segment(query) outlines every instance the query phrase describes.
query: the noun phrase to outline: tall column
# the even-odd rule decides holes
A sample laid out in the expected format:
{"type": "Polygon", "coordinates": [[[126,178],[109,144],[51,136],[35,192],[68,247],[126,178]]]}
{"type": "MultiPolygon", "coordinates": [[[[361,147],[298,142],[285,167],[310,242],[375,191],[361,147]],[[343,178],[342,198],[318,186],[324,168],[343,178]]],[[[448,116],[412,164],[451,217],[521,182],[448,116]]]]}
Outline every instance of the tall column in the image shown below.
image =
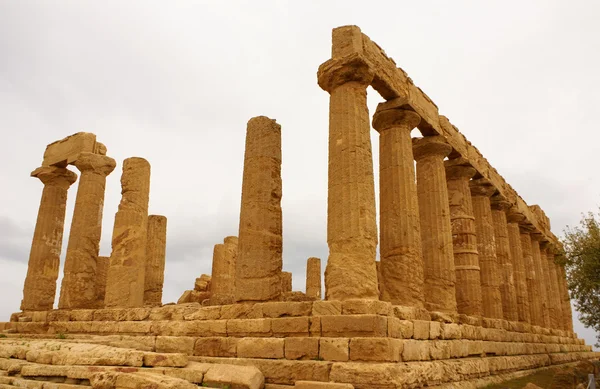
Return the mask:
{"type": "Polygon", "coordinates": [[[93,308],[97,305],[96,278],[96,270],[101,234],[106,178],[116,167],[115,160],[106,156],[83,151],[78,157],[74,164],[81,173],[73,215],[65,262],[64,276],[62,280],[59,303],[59,309],[93,308]]]}
{"type": "Polygon", "coordinates": [[[533,256],[532,240],[529,231],[528,227],[521,227],[521,244],[523,255],[523,259],[525,266],[527,284],[531,324],[538,326],[544,326],[544,322],[542,310],[541,287],[540,289],[539,277],[540,273],[533,256]]]}
{"type": "Polygon", "coordinates": [[[147,221],[146,266],[145,270],[144,305],[148,305],[157,306],[162,304],[162,300],[166,254],[167,217],[159,215],[149,215],[147,221]]]}
{"type": "Polygon", "coordinates": [[[311,298],[319,300],[321,299],[321,262],[320,258],[312,257],[307,259],[306,282],[306,295],[311,298]]]}
{"type": "Polygon", "coordinates": [[[97,301],[96,308],[104,308],[106,285],[109,264],[110,262],[110,258],[105,256],[99,256],[97,260],[96,279],[96,288],[97,294],[96,303],[97,301]]]}
{"type": "Polygon", "coordinates": [[[531,238],[532,252],[538,286],[540,294],[539,297],[539,301],[542,317],[542,322],[541,326],[548,328],[550,327],[550,319],[548,305],[547,291],[546,287],[547,279],[546,272],[544,271],[545,257],[542,258],[540,247],[540,243],[542,239],[542,235],[538,233],[530,233],[531,238]]]}
{"type": "Polygon", "coordinates": [[[375,261],[376,256],[377,238],[373,165],[370,135],[369,115],[366,98],[366,89],[373,79],[373,73],[365,62],[357,55],[348,61],[333,59],[320,66],[318,76],[319,85],[330,94],[329,137],[328,192],[327,238],[329,249],[329,256],[325,274],[326,300],[341,300],[357,298],[379,300],[379,294],[375,261]]]}
{"type": "Polygon", "coordinates": [[[558,283],[558,277],[556,265],[554,258],[554,248],[549,245],[546,248],[546,256],[549,274],[548,272],[549,281],[548,282],[550,286],[550,293],[549,297],[550,301],[550,305],[553,309],[553,315],[552,328],[563,329],[563,320],[562,322],[563,315],[558,283]]]}
{"type": "Polygon", "coordinates": [[[453,240],[455,268],[456,272],[456,296],[458,312],[462,314],[479,316],[483,315],[482,306],[481,283],[479,260],[478,256],[476,230],[473,209],[469,185],[469,181],[477,172],[463,157],[445,161],[453,240]]]}
{"type": "Polygon", "coordinates": [[[559,286],[561,290],[562,309],[564,316],[563,320],[564,322],[564,328],[568,331],[573,332],[573,323],[570,296],[567,284],[566,272],[564,266],[559,266],[559,286]]]}
{"type": "Polygon", "coordinates": [[[518,319],[520,322],[531,323],[531,316],[529,302],[528,281],[528,274],[526,271],[525,259],[523,253],[519,223],[524,220],[524,216],[517,212],[512,207],[507,212],[507,225],[508,235],[511,257],[511,262],[513,266],[517,303],[517,307],[518,319]]]}
{"type": "Polygon", "coordinates": [[[424,287],[423,262],[417,193],[411,135],[411,131],[420,123],[420,117],[415,112],[401,109],[385,109],[393,101],[379,105],[373,119],[373,126],[380,134],[380,151],[379,155],[380,175],[380,257],[384,286],[383,299],[397,305],[424,307],[424,287]]]}
{"type": "Polygon", "coordinates": [[[236,263],[235,294],[236,301],[265,301],[279,299],[281,295],[282,249],[282,215],[281,204],[282,192],[281,169],[281,126],[273,120],[263,116],[250,118],[247,124],[239,230],[238,255],[236,263]]]}
{"type": "Polygon", "coordinates": [[[32,172],[31,176],[39,179],[44,185],[34,232],[23,293],[23,299],[21,303],[21,310],[51,310],[54,303],[56,291],[56,281],[58,277],[67,199],[67,192],[70,186],[76,181],[77,175],[66,168],[50,167],[40,167],[32,172]]]}
{"type": "MultiPolygon", "coordinates": [[[[510,321],[519,321],[517,297],[516,276],[516,268],[513,264],[507,220],[506,212],[510,207],[510,203],[498,196],[491,197],[492,216],[493,220],[496,245],[496,253],[500,276],[500,291],[502,299],[502,304],[503,318],[510,321]]],[[[518,226],[517,228],[517,239],[518,237],[518,226]]],[[[520,243],[518,250],[520,251],[520,243]]]]}
{"type": "Polygon", "coordinates": [[[212,266],[212,275],[210,285],[210,289],[211,295],[210,299],[212,305],[231,304],[234,302],[235,288],[235,270],[238,253],[238,238],[234,236],[229,236],[224,239],[224,244],[218,244],[214,246],[212,266]]]}
{"type": "Polygon", "coordinates": [[[553,302],[552,293],[553,295],[552,286],[552,278],[550,272],[547,256],[548,242],[542,239],[539,243],[540,256],[541,260],[542,275],[542,288],[544,288],[546,293],[546,309],[547,321],[546,323],[548,328],[557,328],[556,321],[556,308],[553,302]]]}
{"type": "Polygon", "coordinates": [[[477,237],[477,247],[480,269],[482,300],[482,309],[484,317],[503,319],[503,307],[500,289],[501,272],[498,263],[494,225],[490,201],[490,197],[497,191],[488,180],[481,178],[470,182],[471,195],[475,220],[476,233],[477,237]]]}
{"type": "Polygon", "coordinates": [[[413,149],[416,162],[417,190],[424,268],[425,308],[429,310],[450,313],[457,313],[455,286],[455,269],[453,253],[452,234],[445,169],[443,160],[453,150],[440,135],[413,139],[413,149]]]}
{"type": "Polygon", "coordinates": [[[283,293],[290,292],[292,292],[292,273],[290,272],[283,272],[281,273],[282,291],[283,293]]]}
{"type": "Polygon", "coordinates": [[[124,160],[123,165],[123,172],[121,177],[122,197],[115,218],[112,239],[112,245],[105,297],[105,306],[125,308],[142,307],[144,303],[148,226],[148,208],[150,185],[150,165],[147,160],[137,157],[132,157],[124,160]]]}

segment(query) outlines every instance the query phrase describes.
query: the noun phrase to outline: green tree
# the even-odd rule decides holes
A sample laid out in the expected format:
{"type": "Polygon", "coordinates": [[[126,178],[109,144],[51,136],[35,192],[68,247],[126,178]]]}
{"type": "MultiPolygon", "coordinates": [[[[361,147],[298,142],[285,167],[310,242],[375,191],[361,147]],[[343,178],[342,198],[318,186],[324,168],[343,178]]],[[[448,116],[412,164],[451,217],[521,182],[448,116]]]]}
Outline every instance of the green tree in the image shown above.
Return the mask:
{"type": "Polygon", "coordinates": [[[597,334],[597,347],[600,347],[600,214],[589,213],[583,216],[579,226],[572,228],[568,226],[564,232],[564,237],[563,241],[565,252],[564,258],[570,296],[575,302],[575,307],[579,313],[579,319],[586,327],[593,328],[597,334]]]}

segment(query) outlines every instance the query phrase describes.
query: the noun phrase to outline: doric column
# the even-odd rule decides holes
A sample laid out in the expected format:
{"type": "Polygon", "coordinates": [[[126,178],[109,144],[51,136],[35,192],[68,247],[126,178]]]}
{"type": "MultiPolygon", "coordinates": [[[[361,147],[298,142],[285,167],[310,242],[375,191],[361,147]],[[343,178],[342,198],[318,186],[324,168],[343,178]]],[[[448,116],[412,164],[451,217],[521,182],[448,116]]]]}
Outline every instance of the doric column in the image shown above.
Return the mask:
{"type": "Polygon", "coordinates": [[[382,299],[397,305],[424,307],[423,263],[417,192],[412,144],[410,132],[420,123],[420,116],[412,111],[394,108],[388,110],[387,106],[395,101],[379,104],[373,119],[373,126],[380,134],[379,146],[380,186],[380,257],[384,287],[382,299]]]}
{"type": "Polygon", "coordinates": [[[83,151],[78,157],[74,164],[81,173],[71,227],[65,262],[64,276],[62,282],[59,303],[59,309],[92,308],[97,306],[96,277],[96,268],[101,234],[106,178],[116,167],[115,160],[106,156],[83,151]]]}
{"type": "Polygon", "coordinates": [[[550,243],[542,239],[539,243],[540,254],[542,271],[542,280],[543,278],[542,286],[545,290],[546,294],[546,303],[547,321],[546,323],[548,328],[558,328],[556,324],[557,314],[555,305],[553,304],[553,300],[552,279],[549,267],[547,255],[548,243],[550,243]]]}
{"type": "Polygon", "coordinates": [[[452,230],[454,258],[456,274],[456,296],[458,312],[462,314],[479,316],[483,315],[482,306],[480,269],[478,256],[476,231],[469,181],[477,172],[463,157],[445,161],[452,230]]]}
{"type": "Polygon", "coordinates": [[[66,210],[67,192],[70,186],[76,181],[77,175],[66,168],[50,167],[40,167],[32,172],[31,176],[39,179],[44,185],[34,232],[23,293],[23,299],[21,303],[21,310],[52,310],[56,293],[56,281],[58,276],[66,210]]]}
{"type": "Polygon", "coordinates": [[[107,279],[107,286],[105,296],[105,306],[127,308],[140,307],[144,305],[145,278],[147,254],[148,220],[148,209],[150,185],[150,165],[147,160],[137,157],[132,157],[124,160],[123,165],[123,172],[121,177],[122,197],[115,218],[112,239],[112,249],[107,279]]]}
{"type": "Polygon", "coordinates": [[[105,256],[99,256],[97,260],[96,277],[96,287],[97,295],[96,302],[97,300],[96,308],[104,308],[105,300],[105,294],[109,263],[110,263],[110,258],[105,256]]]}
{"type": "Polygon", "coordinates": [[[524,216],[517,212],[515,208],[510,208],[507,212],[507,225],[509,244],[510,248],[511,262],[513,266],[517,303],[517,307],[518,319],[520,322],[531,323],[531,316],[529,303],[528,280],[528,274],[522,247],[522,242],[519,224],[524,220],[524,216]]]}
{"type": "Polygon", "coordinates": [[[306,282],[306,295],[311,298],[319,300],[321,299],[321,262],[320,258],[312,257],[307,259],[306,282]]]}
{"type": "Polygon", "coordinates": [[[214,246],[210,287],[211,297],[210,296],[211,305],[233,304],[234,301],[235,275],[235,269],[238,252],[238,238],[234,236],[229,236],[224,239],[224,244],[218,244],[214,246]]]}
{"type": "Polygon", "coordinates": [[[285,271],[281,273],[281,275],[282,293],[291,292],[292,292],[292,273],[290,272],[285,272],[285,271]]]}
{"type": "Polygon", "coordinates": [[[373,79],[373,73],[359,55],[349,59],[333,59],[328,61],[319,68],[318,79],[320,87],[330,93],[329,139],[327,238],[329,249],[329,256],[325,274],[326,300],[341,300],[357,298],[379,300],[376,266],[375,264],[377,241],[373,165],[370,135],[369,115],[366,98],[366,89],[373,79]]]}
{"type": "Polygon", "coordinates": [[[147,221],[146,265],[145,276],[144,299],[144,305],[158,306],[162,304],[162,300],[166,254],[167,217],[159,215],[149,215],[147,221]]]}
{"type": "Polygon", "coordinates": [[[567,284],[566,272],[564,266],[559,266],[558,270],[559,276],[559,286],[561,290],[561,296],[563,317],[564,327],[567,331],[573,332],[573,323],[570,296],[567,284]]]}
{"type": "Polygon", "coordinates": [[[497,191],[488,180],[481,178],[470,182],[471,195],[477,238],[477,247],[480,270],[483,316],[490,318],[503,319],[503,307],[500,289],[501,273],[498,263],[494,225],[490,201],[490,197],[497,191]]]}
{"type": "Polygon", "coordinates": [[[529,226],[521,227],[521,244],[523,255],[523,259],[525,266],[528,293],[531,322],[531,325],[544,326],[544,321],[542,309],[543,305],[541,295],[541,291],[539,279],[540,271],[533,256],[532,240],[529,232],[530,230],[529,226]]]}
{"type": "Polygon", "coordinates": [[[239,229],[238,254],[236,262],[235,297],[237,301],[264,301],[280,299],[281,294],[282,248],[282,215],[281,204],[282,192],[281,169],[281,127],[276,121],[264,116],[259,116],[250,119],[247,124],[239,229]]]}
{"type": "Polygon", "coordinates": [[[546,257],[548,269],[548,276],[549,278],[548,283],[550,286],[549,303],[553,310],[551,311],[553,320],[551,324],[553,328],[563,329],[563,323],[562,319],[563,317],[562,306],[558,283],[558,275],[555,261],[554,260],[554,253],[555,249],[552,245],[547,245],[546,250],[546,257]]]}
{"type": "Polygon", "coordinates": [[[413,139],[413,149],[416,162],[417,190],[424,268],[425,308],[431,311],[437,311],[451,313],[457,313],[455,286],[455,270],[452,241],[452,234],[445,169],[443,160],[453,150],[440,135],[413,139]]]}
{"type": "Polygon", "coordinates": [[[550,328],[550,319],[548,301],[546,284],[548,283],[547,273],[544,266],[546,263],[545,257],[542,258],[542,252],[541,254],[540,244],[543,238],[541,234],[535,232],[531,232],[532,253],[536,274],[537,281],[540,294],[539,299],[543,323],[541,326],[548,328],[550,328]]]}
{"type": "MultiPolygon", "coordinates": [[[[496,254],[498,261],[498,265],[500,276],[500,291],[502,299],[502,304],[503,318],[512,321],[519,321],[517,297],[516,278],[516,267],[513,263],[511,252],[510,242],[506,212],[510,208],[510,204],[498,195],[491,198],[492,215],[494,227],[496,246],[496,254]]],[[[518,251],[521,252],[519,241],[518,251]]],[[[517,239],[518,237],[518,226],[517,228],[517,239]]]]}

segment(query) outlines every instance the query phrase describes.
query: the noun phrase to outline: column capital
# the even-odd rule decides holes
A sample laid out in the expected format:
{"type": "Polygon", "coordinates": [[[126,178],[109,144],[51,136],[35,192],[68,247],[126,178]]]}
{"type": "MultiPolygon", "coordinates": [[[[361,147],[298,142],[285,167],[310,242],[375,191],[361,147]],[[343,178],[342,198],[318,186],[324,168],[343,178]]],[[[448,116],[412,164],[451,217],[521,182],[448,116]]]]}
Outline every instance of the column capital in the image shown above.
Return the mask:
{"type": "Polygon", "coordinates": [[[102,155],[89,152],[81,152],[74,163],[78,170],[82,172],[91,170],[95,173],[107,176],[115,169],[116,163],[114,159],[107,156],[102,155]]]}
{"type": "Polygon", "coordinates": [[[474,179],[469,182],[472,197],[473,196],[492,197],[497,190],[490,181],[485,178],[480,178],[478,179],[474,179]]]}
{"type": "Polygon", "coordinates": [[[374,129],[381,133],[381,132],[395,127],[399,127],[409,131],[410,132],[420,123],[421,119],[417,113],[413,111],[405,109],[393,109],[379,110],[379,107],[373,117],[372,125],[374,129]]]}
{"type": "Polygon", "coordinates": [[[365,88],[371,83],[374,77],[374,73],[365,59],[360,54],[353,54],[339,58],[334,58],[327,61],[320,66],[317,74],[319,87],[330,93],[339,86],[351,82],[355,82],[365,86],[365,88]]]}
{"type": "Polygon", "coordinates": [[[449,155],[452,151],[452,147],[448,144],[442,136],[437,135],[435,136],[429,136],[421,138],[413,138],[412,140],[414,157],[417,160],[419,160],[429,156],[436,156],[442,159],[449,155]]]}
{"type": "Polygon", "coordinates": [[[545,237],[541,233],[534,229],[534,230],[530,232],[531,239],[534,241],[541,242],[545,241],[545,237]]]}
{"type": "Polygon", "coordinates": [[[517,223],[520,225],[525,221],[525,217],[518,209],[515,205],[512,205],[508,208],[507,213],[507,221],[510,223],[517,223]]]}
{"type": "Polygon", "coordinates": [[[507,213],[511,207],[512,205],[505,197],[498,193],[494,195],[490,198],[492,209],[495,210],[503,211],[507,213]]]}
{"type": "Polygon", "coordinates": [[[31,177],[35,177],[39,179],[44,185],[60,187],[64,189],[68,189],[77,179],[77,174],[66,168],[50,166],[46,167],[40,167],[31,172],[31,177]]]}
{"type": "Polygon", "coordinates": [[[446,171],[447,179],[457,179],[461,178],[465,179],[469,179],[476,175],[477,173],[476,169],[471,166],[467,159],[461,157],[457,158],[444,161],[446,171]]]}

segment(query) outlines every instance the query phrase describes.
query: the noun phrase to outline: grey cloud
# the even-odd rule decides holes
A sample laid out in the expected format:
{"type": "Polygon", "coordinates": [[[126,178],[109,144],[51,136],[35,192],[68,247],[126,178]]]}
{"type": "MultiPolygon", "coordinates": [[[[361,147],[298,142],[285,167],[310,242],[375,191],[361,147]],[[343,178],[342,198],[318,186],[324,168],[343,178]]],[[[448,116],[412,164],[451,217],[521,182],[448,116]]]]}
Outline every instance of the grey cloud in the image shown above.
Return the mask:
{"type": "Polygon", "coordinates": [[[0,258],[4,258],[5,260],[23,263],[27,264],[33,231],[30,229],[17,223],[9,217],[0,215],[0,258]]]}

